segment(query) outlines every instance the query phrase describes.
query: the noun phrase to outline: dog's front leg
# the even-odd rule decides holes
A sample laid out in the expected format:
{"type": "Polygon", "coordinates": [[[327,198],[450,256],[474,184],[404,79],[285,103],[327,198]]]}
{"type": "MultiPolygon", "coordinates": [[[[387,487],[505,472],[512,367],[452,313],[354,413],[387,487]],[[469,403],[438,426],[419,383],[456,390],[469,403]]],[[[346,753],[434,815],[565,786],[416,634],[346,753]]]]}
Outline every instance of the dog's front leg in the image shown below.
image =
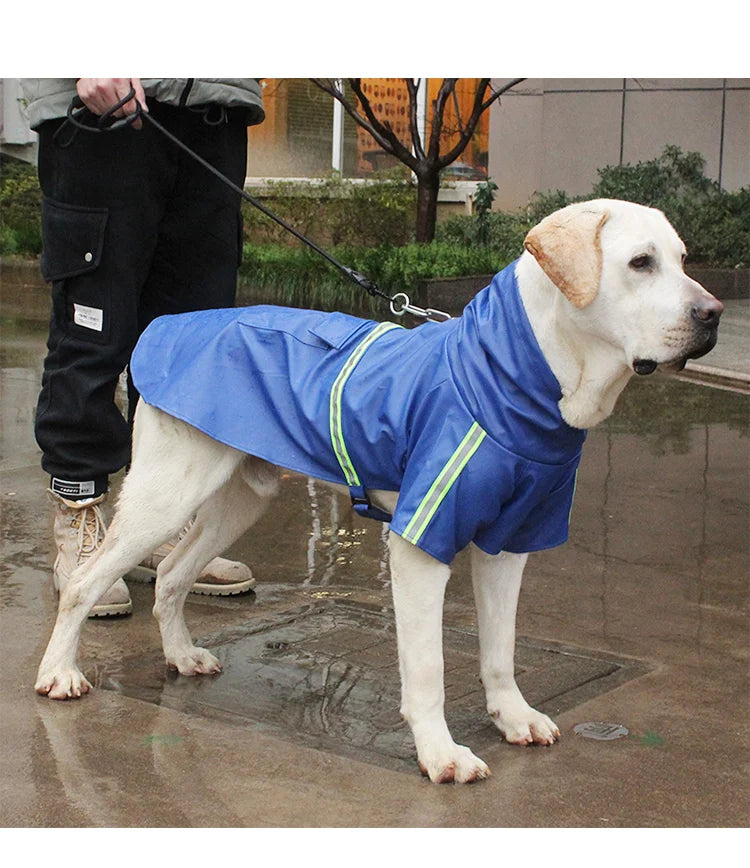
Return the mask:
{"type": "Polygon", "coordinates": [[[489,768],[466,747],[456,744],[451,737],[444,716],[444,693],[442,639],[442,621],[444,592],[450,573],[448,568],[392,532],[390,538],[391,572],[402,691],[401,713],[410,726],[415,740],[420,768],[434,782],[470,782],[489,776],[489,768]]]}
{"type": "Polygon", "coordinates": [[[536,743],[546,745],[554,743],[560,735],[559,730],[550,718],[528,705],[517,686],[514,675],[515,629],[517,605],[527,555],[503,552],[496,556],[488,555],[472,544],[472,577],[478,616],[481,661],[480,672],[486,695],[488,711],[496,725],[508,742],[521,745],[536,743]]]}

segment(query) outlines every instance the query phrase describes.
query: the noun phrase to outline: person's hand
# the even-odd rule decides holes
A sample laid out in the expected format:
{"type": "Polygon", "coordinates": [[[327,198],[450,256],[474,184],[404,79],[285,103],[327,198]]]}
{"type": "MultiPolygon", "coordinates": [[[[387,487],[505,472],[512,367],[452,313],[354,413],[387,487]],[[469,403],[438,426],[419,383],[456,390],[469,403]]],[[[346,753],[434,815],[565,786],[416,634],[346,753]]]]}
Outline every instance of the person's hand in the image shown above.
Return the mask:
{"type": "MultiPolygon", "coordinates": [[[[134,113],[136,109],[136,100],[140,103],[143,110],[147,111],[145,94],[139,78],[82,78],[77,81],[77,92],[86,107],[93,113],[97,115],[102,115],[129,93],[132,87],[135,91],[134,98],[121,107],[113,116],[121,118],[134,113]]],[[[139,118],[132,123],[138,130],[142,124],[139,118]]]]}

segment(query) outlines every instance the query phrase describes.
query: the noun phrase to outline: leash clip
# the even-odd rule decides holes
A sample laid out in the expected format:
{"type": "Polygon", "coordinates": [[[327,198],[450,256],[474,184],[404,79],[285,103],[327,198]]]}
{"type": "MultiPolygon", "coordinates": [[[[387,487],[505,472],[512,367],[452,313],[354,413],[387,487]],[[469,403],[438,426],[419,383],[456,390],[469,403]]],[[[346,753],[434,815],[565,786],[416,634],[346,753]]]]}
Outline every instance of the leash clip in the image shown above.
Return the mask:
{"type": "Polygon", "coordinates": [[[430,308],[424,309],[412,304],[407,294],[402,292],[393,296],[390,302],[390,309],[393,314],[400,317],[407,313],[426,319],[433,322],[444,322],[452,319],[451,315],[445,312],[430,308]]]}

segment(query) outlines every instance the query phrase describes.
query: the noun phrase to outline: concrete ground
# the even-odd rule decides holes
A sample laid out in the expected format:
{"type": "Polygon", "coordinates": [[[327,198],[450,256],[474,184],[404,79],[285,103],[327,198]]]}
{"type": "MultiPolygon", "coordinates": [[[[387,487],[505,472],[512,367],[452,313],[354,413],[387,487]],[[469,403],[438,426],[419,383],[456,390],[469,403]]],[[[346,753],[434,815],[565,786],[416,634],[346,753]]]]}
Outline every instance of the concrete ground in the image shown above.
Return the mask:
{"type": "MultiPolygon", "coordinates": [[[[231,710],[245,678],[261,696],[274,697],[273,669],[242,658],[236,639],[257,624],[280,623],[311,606],[342,601],[388,617],[388,582],[380,525],[352,520],[339,503],[297,479],[285,482],[289,496],[229,552],[250,562],[258,579],[255,593],[233,599],[190,598],[186,616],[193,632],[233,651],[231,671],[210,681],[170,679],[159,666],[137,677],[141,660],[158,661],[159,635],[150,613],[153,588],[131,583],[135,611],[131,618],[86,623],[80,657],[89,679],[100,687],[80,701],[56,703],[36,695],[32,684],[55,617],[49,514],[31,426],[46,335],[40,324],[8,323],[3,327],[0,479],[3,555],[0,577],[2,745],[0,756],[0,825],[7,827],[580,827],[588,828],[743,827],[748,826],[748,432],[748,302],[729,302],[717,353],[700,361],[701,385],[657,376],[632,383],[611,421],[591,432],[584,454],[569,544],[529,560],[517,625],[523,643],[577,659],[617,660],[632,674],[625,680],[558,699],[552,687],[543,695],[564,736],[553,748],[519,748],[479,732],[471,744],[493,770],[491,779],[471,786],[431,785],[412,763],[385,763],[345,746],[347,735],[324,741],[295,737],[295,719],[301,731],[317,723],[294,717],[295,701],[256,721],[231,710]],[[576,735],[572,727],[590,721],[626,726],[628,736],[605,742],[576,735]]],[[[446,625],[471,636],[475,624],[465,560],[459,559],[446,604],[446,625]]],[[[395,660],[380,660],[382,685],[397,682],[395,660]]],[[[347,710],[345,699],[327,706],[331,728],[347,710]]],[[[448,710],[461,703],[459,690],[448,710]]]]}

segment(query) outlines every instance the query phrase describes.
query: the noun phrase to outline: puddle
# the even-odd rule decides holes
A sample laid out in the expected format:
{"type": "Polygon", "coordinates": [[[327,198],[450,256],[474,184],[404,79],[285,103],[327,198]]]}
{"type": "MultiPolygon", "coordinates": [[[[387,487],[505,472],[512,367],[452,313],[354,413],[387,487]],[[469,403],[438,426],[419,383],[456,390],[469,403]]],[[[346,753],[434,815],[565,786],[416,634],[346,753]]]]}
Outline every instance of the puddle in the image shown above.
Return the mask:
{"type": "MultiPolygon", "coordinates": [[[[412,736],[398,711],[400,697],[395,630],[392,614],[338,601],[278,615],[266,623],[255,623],[205,637],[198,644],[210,648],[223,664],[223,674],[210,678],[182,678],[166,670],[161,655],[121,661],[117,680],[104,676],[97,685],[138,699],[184,712],[240,723],[287,740],[398,770],[412,771],[415,758],[412,736]]],[[[558,714],[647,671],[642,664],[521,639],[517,651],[517,682],[530,703],[552,716],[558,714]]],[[[447,628],[444,634],[446,719],[455,739],[479,749],[497,742],[498,733],[487,718],[483,688],[477,674],[478,644],[475,632],[447,628]]]]}

